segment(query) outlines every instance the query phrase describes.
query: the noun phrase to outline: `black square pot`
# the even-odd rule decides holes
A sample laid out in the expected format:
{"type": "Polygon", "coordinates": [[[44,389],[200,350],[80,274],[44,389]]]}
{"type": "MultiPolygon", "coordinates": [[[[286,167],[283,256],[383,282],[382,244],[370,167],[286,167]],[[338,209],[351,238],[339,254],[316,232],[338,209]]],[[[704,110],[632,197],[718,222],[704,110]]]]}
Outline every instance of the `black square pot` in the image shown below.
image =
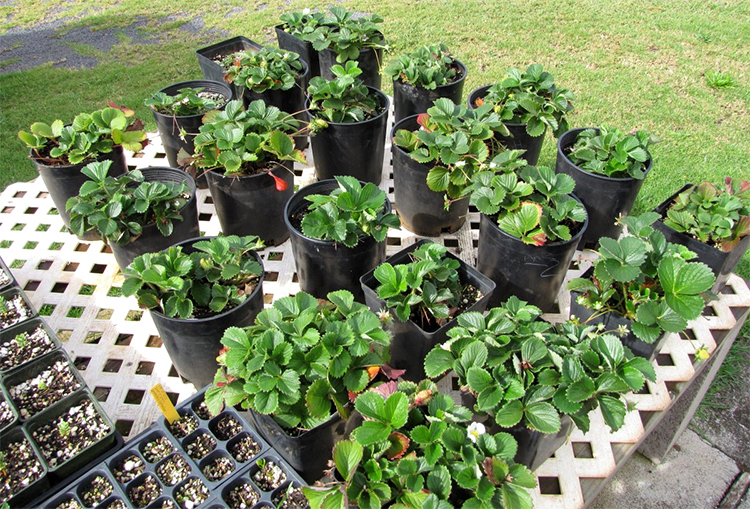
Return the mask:
{"type": "Polygon", "coordinates": [[[196,55],[202,72],[205,79],[213,81],[223,82],[224,74],[224,70],[217,60],[219,60],[228,55],[240,51],[259,51],[263,46],[243,36],[237,36],[196,50],[196,55]]]}
{"type": "MultiPolygon", "coordinates": [[[[425,378],[424,365],[424,360],[427,354],[432,348],[446,340],[448,331],[457,323],[454,318],[434,332],[427,332],[410,320],[402,322],[397,317],[385,328],[392,334],[390,365],[395,368],[407,370],[402,378],[413,381],[419,381],[425,378]]],[[[460,281],[464,284],[470,284],[479,289],[482,295],[480,299],[465,311],[484,311],[487,306],[495,287],[495,283],[449,251],[446,255],[461,262],[458,271],[460,281]]],[[[366,303],[374,313],[386,307],[385,301],[377,297],[378,280],[374,276],[375,268],[364,275],[360,279],[366,303]]],[[[410,254],[422,245],[431,242],[423,239],[397,253],[385,261],[393,265],[399,265],[411,262],[410,254]]]]}
{"type": "Polygon", "coordinates": [[[20,368],[33,360],[41,356],[61,348],[61,344],[57,336],[43,319],[37,316],[6,329],[0,332],[0,348],[4,347],[18,335],[26,333],[30,335],[39,330],[45,334],[49,339],[49,345],[24,350],[24,361],[11,366],[4,367],[4,363],[0,368],[0,376],[4,376],[13,370],[20,368]]]}
{"type": "Polygon", "coordinates": [[[709,266],[716,277],[716,282],[710,290],[714,293],[720,293],[725,286],[730,276],[750,246],[750,236],[745,236],[730,252],[726,252],[704,243],[684,233],[676,231],[663,223],[667,211],[679,194],[690,188],[693,184],[687,184],[654,209],[662,218],[653,224],[654,229],[663,233],[667,241],[673,243],[685,246],[697,255],[697,260],[709,266]]]}

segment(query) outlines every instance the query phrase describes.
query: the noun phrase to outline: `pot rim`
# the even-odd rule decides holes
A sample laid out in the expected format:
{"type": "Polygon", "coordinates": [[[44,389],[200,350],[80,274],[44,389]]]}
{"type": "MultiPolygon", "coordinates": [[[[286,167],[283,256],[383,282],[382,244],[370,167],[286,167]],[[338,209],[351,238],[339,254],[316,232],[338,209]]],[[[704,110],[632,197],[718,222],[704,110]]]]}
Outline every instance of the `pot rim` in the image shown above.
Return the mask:
{"type": "Polygon", "coordinates": [[[223,89],[220,93],[225,97],[225,102],[220,106],[212,110],[208,110],[202,113],[190,115],[170,115],[159,112],[153,106],[149,106],[153,113],[156,115],[167,118],[182,119],[194,119],[203,116],[210,111],[219,110],[223,109],[232,99],[233,93],[231,89],[227,84],[216,81],[205,79],[201,80],[189,80],[175,83],[165,87],[157,91],[166,93],[166,90],[175,88],[178,91],[183,88],[198,88],[201,86],[196,84],[208,83],[214,85],[219,85],[219,87],[223,89]],[[228,96],[225,92],[229,91],[228,96]]]}
{"type": "MultiPolygon", "coordinates": [[[[170,317],[155,308],[149,310],[149,312],[157,314],[159,318],[169,322],[194,323],[203,323],[223,319],[224,316],[250,303],[257,294],[261,292],[266,272],[265,266],[263,265],[263,261],[257,251],[253,251],[253,253],[263,269],[258,282],[252,293],[240,304],[219,314],[207,317],[199,318],[189,318],[183,319],[178,316],[174,317],[170,317]]],[[[210,240],[218,236],[201,236],[185,240],[176,244],[171,247],[182,247],[191,246],[196,242],[204,240],[210,240]]]]}
{"type": "MultiPolygon", "coordinates": [[[[369,119],[363,121],[346,123],[334,122],[325,121],[330,125],[342,128],[354,125],[358,126],[367,125],[368,123],[380,121],[383,117],[388,115],[390,106],[390,101],[387,95],[380,90],[372,86],[366,85],[370,92],[376,92],[381,104],[383,107],[383,111],[379,114],[369,119]]],[[[309,109],[310,103],[310,95],[306,93],[305,106],[305,112],[309,119],[321,118],[317,116],[313,116],[309,109]]]]}
{"type": "MultiPolygon", "coordinates": [[[[206,175],[211,174],[215,177],[227,179],[249,179],[258,177],[269,176],[267,172],[258,173],[250,175],[238,174],[240,175],[227,175],[221,172],[224,171],[222,167],[217,167],[208,169],[204,172],[206,175]]],[[[293,167],[289,168],[293,173],[293,168],[294,161],[291,160],[287,161],[272,161],[283,167],[285,163],[291,163],[293,167]]],[[[199,168],[202,170],[204,168],[199,168]]]]}
{"type": "MultiPolygon", "coordinates": [[[[94,162],[99,162],[107,160],[114,160],[114,158],[118,156],[117,151],[124,161],[125,155],[122,145],[113,145],[110,152],[101,153],[96,158],[89,160],[88,159],[76,164],[50,165],[40,161],[34,154],[33,149],[30,148],[28,152],[28,157],[34,164],[38,166],[55,170],[70,170],[76,168],[80,171],[85,166],[94,162]]],[[[129,171],[126,166],[126,172],[129,171]]]]}
{"type": "MultiPolygon", "coordinates": [[[[317,245],[333,246],[338,244],[338,248],[349,250],[353,250],[366,244],[378,244],[371,235],[366,235],[358,237],[359,241],[357,245],[351,248],[335,241],[322,240],[309,237],[292,225],[290,218],[300,207],[291,210],[292,201],[299,195],[299,204],[306,204],[305,197],[314,194],[323,194],[325,193],[315,192],[319,187],[325,190],[328,186],[332,186],[331,191],[337,188],[339,183],[334,179],[327,179],[314,182],[300,189],[291,196],[284,207],[284,221],[290,233],[312,244],[317,245]],[[306,190],[306,194],[299,194],[306,190]]],[[[384,206],[385,212],[389,214],[392,210],[392,206],[386,194],[384,206]]],[[[358,181],[363,185],[368,182],[358,181]]]]}
{"type": "Polygon", "coordinates": [[[648,164],[644,172],[644,179],[636,179],[632,177],[623,177],[617,178],[599,174],[588,171],[581,168],[572,162],[564,150],[575,144],[575,139],[573,139],[573,143],[566,143],[565,147],[562,144],[563,140],[568,133],[578,133],[588,129],[593,129],[599,132],[599,127],[583,127],[581,128],[574,128],[567,131],[560,136],[557,141],[557,154],[558,158],[562,155],[571,166],[581,173],[591,177],[605,181],[621,182],[622,183],[630,181],[644,181],[653,166],[653,158],[650,152],[647,151],[649,157],[648,164]]]}
{"type": "MultiPolygon", "coordinates": [[[[462,73],[461,77],[445,84],[436,86],[436,90],[440,90],[448,87],[457,85],[458,83],[465,82],[468,72],[466,65],[455,57],[452,62],[458,66],[462,73]]],[[[412,85],[412,84],[403,82],[401,79],[393,79],[394,87],[397,83],[401,86],[406,87],[410,87],[416,89],[420,89],[425,90],[425,88],[421,86],[412,85]]]]}

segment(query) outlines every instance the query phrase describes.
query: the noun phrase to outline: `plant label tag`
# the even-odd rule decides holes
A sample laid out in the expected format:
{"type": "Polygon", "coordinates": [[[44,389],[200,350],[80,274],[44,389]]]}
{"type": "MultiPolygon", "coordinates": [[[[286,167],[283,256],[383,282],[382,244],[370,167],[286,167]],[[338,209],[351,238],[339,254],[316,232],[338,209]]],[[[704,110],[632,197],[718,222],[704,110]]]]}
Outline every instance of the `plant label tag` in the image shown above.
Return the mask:
{"type": "Polygon", "coordinates": [[[156,384],[150,391],[151,394],[167,421],[171,424],[180,419],[180,415],[179,414],[167,395],[161,384],[156,384]]]}

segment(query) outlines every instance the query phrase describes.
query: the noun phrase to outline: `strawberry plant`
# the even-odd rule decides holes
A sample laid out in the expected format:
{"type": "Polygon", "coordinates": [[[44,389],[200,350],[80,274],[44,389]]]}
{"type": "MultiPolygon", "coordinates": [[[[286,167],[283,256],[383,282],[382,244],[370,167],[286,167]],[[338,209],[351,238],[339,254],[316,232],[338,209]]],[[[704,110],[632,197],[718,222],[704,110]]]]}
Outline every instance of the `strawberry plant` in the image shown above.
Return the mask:
{"type": "Polygon", "coordinates": [[[311,12],[309,8],[302,11],[293,12],[280,15],[282,29],[286,32],[302,40],[309,41],[315,37],[313,34],[316,30],[321,30],[326,14],[319,12],[311,12]]]}
{"type": "Polygon", "coordinates": [[[645,178],[645,172],[648,163],[651,159],[648,149],[650,145],[659,141],[658,138],[643,131],[626,134],[615,128],[602,127],[598,129],[585,129],[579,133],[574,144],[567,154],[568,158],[583,170],[613,178],[633,178],[641,180],[645,178]]]}
{"type": "Polygon", "coordinates": [[[742,238],[750,234],[750,182],[736,180],[726,176],[724,192],[709,182],[694,185],[677,195],[673,203],[667,210],[663,223],[676,231],[690,235],[704,243],[711,245],[725,252],[729,252],[739,243],[742,238]]]}
{"type": "Polygon", "coordinates": [[[344,66],[334,65],[331,70],[336,77],[330,82],[319,76],[312,78],[308,88],[308,93],[310,97],[309,112],[314,117],[310,127],[313,132],[327,127],[327,122],[342,123],[362,122],[381,113],[383,108],[358,77],[362,72],[357,63],[350,60],[344,66]]]}
{"type": "Polygon", "coordinates": [[[612,311],[632,321],[631,330],[636,337],[647,343],[654,343],[664,332],[679,333],[685,329],[689,321],[699,317],[705,305],[703,294],[713,286],[715,278],[710,268],[702,263],[689,261],[696,255],[683,246],[667,242],[661,232],[655,231],[651,225],[659,216],[654,212],[636,216],[623,217],[620,222],[628,227],[628,235],[616,240],[606,237],[600,238],[599,258],[594,262],[593,273],[588,278],[577,278],[568,283],[568,289],[579,293],[577,303],[595,311],[590,320],[612,311]]]}
{"type": "Polygon", "coordinates": [[[455,507],[532,508],[532,500],[527,490],[536,486],[536,479],[526,467],[513,463],[518,445],[508,433],[488,433],[482,424],[473,422],[471,410],[456,404],[449,396],[440,393],[431,381],[423,381],[418,384],[407,382],[383,384],[357,397],[354,408],[366,419],[352,434],[353,438],[339,442],[334,448],[334,464],[339,480],[322,486],[302,488],[312,508],[344,509],[350,507],[374,508],[395,504],[391,507],[449,509],[455,507]]]}
{"type": "Polygon", "coordinates": [[[286,188],[286,183],[271,173],[281,167],[280,162],[290,160],[306,164],[306,159],[300,150],[295,149],[291,135],[296,132],[297,123],[292,116],[272,106],[267,106],[262,100],[250,102],[246,110],[242,109],[242,101],[230,101],[222,111],[214,110],[204,115],[204,123],[194,141],[195,147],[194,163],[199,167],[208,170],[222,168],[227,176],[267,173],[286,188]]]}
{"type": "Polygon", "coordinates": [[[262,414],[270,414],[285,429],[311,429],[329,419],[334,410],[346,418],[349,412],[347,405],[349,395],[364,391],[380,368],[388,361],[390,337],[383,329],[378,317],[364,305],[356,302],[351,292],[340,290],[328,294],[328,301],[321,301],[304,292],[276,300],[271,307],[260,312],[253,325],[244,329],[228,328],[221,341],[225,348],[218,359],[220,367],[215,376],[214,385],[207,390],[205,399],[210,411],[216,415],[225,404],[229,406],[241,405],[245,409],[252,409],[262,414]]]}
{"type": "Polygon", "coordinates": [[[71,124],[65,126],[62,120],[56,120],[49,124],[38,122],[31,125],[30,132],[20,131],[17,136],[31,149],[33,159],[47,165],[72,165],[93,160],[104,154],[112,152],[113,148],[118,145],[134,152],[139,152],[147,143],[142,121],[135,118],[132,109],[118,107],[111,102],[112,106],[89,113],[82,113],[76,116],[71,124]]]}
{"type": "Polygon", "coordinates": [[[393,143],[402,148],[417,162],[431,165],[427,178],[427,185],[433,191],[446,193],[446,204],[467,194],[466,190],[475,174],[480,171],[489,169],[490,158],[501,152],[502,148],[494,137],[495,133],[508,134],[499,116],[487,107],[471,110],[462,105],[456,105],[448,98],[441,98],[434,101],[434,106],[418,116],[419,129],[415,132],[403,129],[396,131],[393,143]]]}
{"type": "Polygon", "coordinates": [[[310,202],[308,210],[301,222],[302,231],[306,236],[322,240],[339,242],[350,248],[356,246],[364,236],[371,236],[378,242],[383,242],[386,238],[389,228],[399,228],[400,222],[397,215],[385,210],[386,194],[375,185],[369,182],[362,185],[356,178],[349,176],[336,176],[339,187],[327,195],[316,194],[305,197],[310,202]]]}
{"type": "Polygon", "coordinates": [[[247,51],[235,53],[224,58],[221,65],[226,69],[224,80],[244,89],[248,89],[258,93],[262,93],[268,90],[288,90],[295,86],[295,82],[303,73],[303,65],[296,53],[273,47],[265,47],[258,51],[247,51]]]}
{"type": "Polygon", "coordinates": [[[509,123],[526,124],[526,132],[533,137],[541,136],[548,126],[556,137],[569,130],[567,115],[573,108],[574,94],[566,89],[558,89],[551,74],[543,70],[540,64],[532,64],[523,73],[516,69],[509,69],[502,80],[489,88],[484,98],[477,100],[475,106],[490,104],[503,121],[509,123]]]}
{"type": "Polygon", "coordinates": [[[244,302],[258,283],[263,270],[254,253],[264,246],[256,236],[227,236],[198,241],[193,244],[194,252],[186,254],[181,246],[174,246],[158,253],[147,253],[136,258],[123,272],[125,278],[122,288],[123,296],[136,295],[140,308],[155,309],[170,317],[178,316],[183,319],[210,316],[221,313],[244,302]]]}
{"type": "Polygon", "coordinates": [[[336,6],[330,8],[320,28],[310,32],[306,40],[312,43],[313,47],[317,51],[322,51],[329,48],[336,53],[336,61],[341,64],[349,60],[356,60],[359,56],[361,50],[368,48],[387,48],[384,37],[380,31],[380,24],[384,21],[381,16],[374,14],[353,18],[354,12],[349,11],[342,7],[336,6]]]}
{"type": "Polygon", "coordinates": [[[571,196],[575,186],[573,178],[564,174],[558,174],[548,167],[525,166],[525,161],[519,158],[522,151],[512,150],[501,153],[495,157],[490,165],[493,170],[483,170],[474,175],[470,185],[466,190],[466,194],[471,193],[471,203],[477,207],[479,211],[489,216],[497,216],[497,223],[500,229],[512,236],[520,239],[525,243],[540,246],[550,242],[570,240],[586,220],[586,211],[583,205],[571,196]]]}
{"type": "Polygon", "coordinates": [[[206,91],[202,88],[184,88],[177,91],[176,95],[168,95],[163,92],[158,92],[144,102],[145,105],[150,106],[160,113],[172,116],[188,116],[201,114],[211,110],[217,109],[226,103],[228,98],[223,96],[222,94],[206,91]]]}
{"type": "Polygon", "coordinates": [[[399,80],[404,83],[430,90],[434,90],[438,86],[444,85],[453,81],[459,77],[456,72],[457,68],[452,57],[445,44],[441,43],[422,47],[411,53],[400,55],[384,69],[385,75],[394,81],[399,80]]]}
{"type": "Polygon", "coordinates": [[[557,433],[560,429],[560,416],[568,414],[582,431],[588,432],[590,411],[600,406],[606,423],[614,431],[622,426],[627,407],[622,395],[627,392],[641,390],[646,378],[655,382],[655,373],[649,361],[626,352],[617,336],[602,333],[594,327],[585,327],[567,322],[554,327],[540,319],[541,310],[512,296],[499,307],[491,309],[486,316],[475,312],[464,313],[457,319],[458,325],[448,332],[450,339],[446,344],[434,348],[425,359],[425,372],[433,379],[452,369],[458,375],[460,387],[476,398],[475,410],[490,415],[500,427],[510,428],[520,423],[529,428],[544,433],[557,433]]]}
{"type": "Polygon", "coordinates": [[[128,244],[139,237],[145,225],[154,224],[165,238],[172,234],[174,227],[173,221],[182,221],[181,210],[189,200],[189,188],[184,182],[158,181],[145,181],[141,171],[133,170],[116,178],[107,175],[113,161],[108,160],[100,162],[92,162],[80,171],[90,179],[83,184],[78,195],[69,199],[65,207],[70,214],[70,229],[78,236],[95,229],[103,238],[120,245],[128,244]]]}

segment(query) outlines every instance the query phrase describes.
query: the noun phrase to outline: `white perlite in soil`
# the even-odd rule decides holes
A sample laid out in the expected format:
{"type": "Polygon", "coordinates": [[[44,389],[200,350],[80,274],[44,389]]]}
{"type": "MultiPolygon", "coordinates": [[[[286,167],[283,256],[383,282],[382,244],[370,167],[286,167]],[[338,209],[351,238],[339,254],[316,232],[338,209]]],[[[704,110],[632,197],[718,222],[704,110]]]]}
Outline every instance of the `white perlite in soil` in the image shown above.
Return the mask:
{"type": "Polygon", "coordinates": [[[0,329],[6,329],[31,317],[31,312],[21,296],[18,294],[9,299],[0,297],[0,329]]]}
{"type": "Polygon", "coordinates": [[[8,341],[0,345],[0,368],[4,371],[22,364],[51,351],[55,349],[55,345],[48,335],[44,327],[41,325],[31,332],[24,332],[17,335],[8,341]]]}

